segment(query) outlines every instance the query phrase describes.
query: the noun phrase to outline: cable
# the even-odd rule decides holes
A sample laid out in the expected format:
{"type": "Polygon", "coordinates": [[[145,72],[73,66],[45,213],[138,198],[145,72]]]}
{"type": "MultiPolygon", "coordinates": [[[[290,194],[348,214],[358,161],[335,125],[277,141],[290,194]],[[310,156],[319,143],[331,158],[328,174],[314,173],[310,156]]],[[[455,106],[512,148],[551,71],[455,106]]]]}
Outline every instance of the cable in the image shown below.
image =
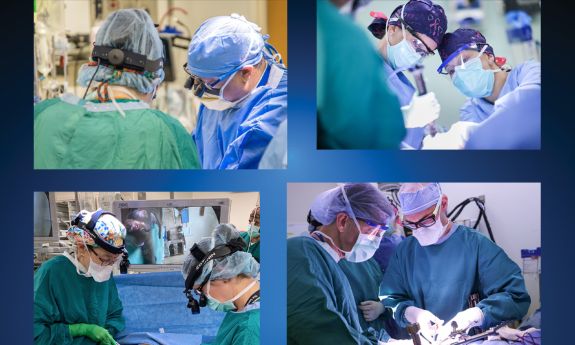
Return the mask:
{"type": "Polygon", "coordinates": [[[485,209],[485,205],[483,200],[477,197],[471,197],[456,205],[453,209],[446,214],[451,221],[455,221],[460,215],[466,206],[473,202],[479,209],[479,213],[476,221],[472,227],[476,230],[480,222],[483,218],[490,238],[495,244],[495,241],[491,227],[491,225],[488,219],[485,209]]]}
{"type": "Polygon", "coordinates": [[[98,71],[100,66],[100,59],[98,59],[98,62],[96,70],[91,78],[89,83],[85,91],[84,95],[82,99],[85,99],[89,89],[92,83],[94,78],[98,71]]]}

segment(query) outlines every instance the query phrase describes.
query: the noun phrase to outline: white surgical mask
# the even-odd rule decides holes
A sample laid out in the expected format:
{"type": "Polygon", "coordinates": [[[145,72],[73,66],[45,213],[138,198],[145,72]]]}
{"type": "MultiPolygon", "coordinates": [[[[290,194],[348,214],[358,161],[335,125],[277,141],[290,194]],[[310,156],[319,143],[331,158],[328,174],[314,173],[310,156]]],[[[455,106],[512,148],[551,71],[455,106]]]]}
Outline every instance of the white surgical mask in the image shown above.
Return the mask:
{"type": "Polygon", "coordinates": [[[104,282],[110,279],[114,267],[115,266],[111,265],[104,266],[97,264],[90,258],[90,262],[87,273],[97,282],[104,282]]]}
{"type": "MultiPolygon", "coordinates": [[[[446,225],[444,226],[439,218],[435,223],[435,224],[429,227],[423,227],[413,230],[413,236],[417,239],[421,246],[427,246],[432,245],[437,243],[445,230],[446,225]]],[[[439,211],[437,217],[440,217],[439,211]]]]}
{"type": "Polygon", "coordinates": [[[379,247],[382,237],[383,236],[371,236],[366,234],[360,233],[356,242],[354,246],[350,252],[346,254],[346,259],[351,262],[361,262],[369,260],[372,257],[379,247]]]}

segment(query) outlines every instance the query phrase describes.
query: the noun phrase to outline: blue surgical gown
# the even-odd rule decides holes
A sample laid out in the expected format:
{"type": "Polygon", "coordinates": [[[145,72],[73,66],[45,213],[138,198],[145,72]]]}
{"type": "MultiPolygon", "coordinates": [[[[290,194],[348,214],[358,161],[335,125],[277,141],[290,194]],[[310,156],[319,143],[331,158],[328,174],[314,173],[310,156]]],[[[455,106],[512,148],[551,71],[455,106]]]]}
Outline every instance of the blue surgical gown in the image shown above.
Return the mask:
{"type": "Polygon", "coordinates": [[[387,76],[382,66],[382,59],[369,40],[366,33],[347,16],[341,15],[331,1],[321,0],[317,2],[317,116],[318,149],[397,149],[405,135],[404,123],[398,100],[386,83],[387,76]]]}
{"type": "Polygon", "coordinates": [[[193,135],[203,169],[257,169],[264,152],[282,122],[287,119],[287,70],[269,64],[258,86],[248,98],[231,108],[223,111],[211,110],[202,105],[199,111],[197,125],[193,135]]]}
{"type": "MultiPolygon", "coordinates": [[[[541,77],[541,63],[533,61],[528,61],[512,69],[509,73],[506,81],[500,92],[499,99],[512,92],[521,93],[525,90],[539,90],[539,97],[540,99],[541,77]]],[[[478,123],[482,122],[491,116],[495,111],[497,107],[493,103],[489,102],[482,98],[468,98],[460,110],[460,121],[466,121],[478,123]]],[[[532,103],[525,99],[527,105],[516,112],[523,116],[523,112],[528,110],[533,113],[532,103]]],[[[509,134],[506,131],[504,135],[509,134]]]]}
{"type": "Polygon", "coordinates": [[[375,343],[362,334],[361,326],[358,319],[357,309],[351,286],[344,273],[332,257],[313,238],[301,236],[288,239],[287,244],[287,260],[288,264],[287,279],[287,328],[288,344],[337,344],[341,345],[354,344],[368,345],[375,343]]]}
{"type": "Polygon", "coordinates": [[[505,253],[502,249],[480,233],[470,228],[459,225],[444,243],[422,247],[413,236],[406,239],[398,247],[384,275],[380,293],[384,298],[384,305],[394,309],[394,318],[402,328],[408,324],[404,317],[405,309],[410,305],[430,311],[442,320],[447,321],[454,317],[457,313],[468,308],[468,299],[470,295],[478,293],[480,301],[477,305],[484,314],[483,328],[491,327],[508,320],[520,320],[528,311],[530,301],[520,269],[505,253]]]}

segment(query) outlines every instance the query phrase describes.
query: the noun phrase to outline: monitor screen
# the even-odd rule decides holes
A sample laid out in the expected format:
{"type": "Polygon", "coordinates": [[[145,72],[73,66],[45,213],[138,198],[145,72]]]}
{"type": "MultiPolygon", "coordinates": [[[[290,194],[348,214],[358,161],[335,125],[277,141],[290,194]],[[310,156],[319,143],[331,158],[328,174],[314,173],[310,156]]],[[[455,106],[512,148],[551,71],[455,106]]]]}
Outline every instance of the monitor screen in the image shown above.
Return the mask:
{"type": "Polygon", "coordinates": [[[216,226],[221,223],[228,222],[229,206],[229,199],[225,203],[219,204],[213,200],[172,200],[167,202],[157,201],[127,201],[114,202],[114,212],[126,227],[127,231],[125,243],[131,265],[181,265],[193,244],[205,237],[209,237],[216,226]]]}

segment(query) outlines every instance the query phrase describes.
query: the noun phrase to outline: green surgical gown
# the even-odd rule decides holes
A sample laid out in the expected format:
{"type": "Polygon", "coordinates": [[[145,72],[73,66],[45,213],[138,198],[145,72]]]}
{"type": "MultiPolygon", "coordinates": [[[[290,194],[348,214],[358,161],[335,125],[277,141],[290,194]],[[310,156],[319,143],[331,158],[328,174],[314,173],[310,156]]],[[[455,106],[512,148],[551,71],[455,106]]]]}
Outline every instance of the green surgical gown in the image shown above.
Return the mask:
{"type": "Polygon", "coordinates": [[[383,274],[377,262],[373,257],[366,261],[357,263],[341,260],[337,263],[346,276],[350,284],[355,300],[359,321],[363,331],[371,327],[378,332],[384,328],[384,315],[383,313],[376,319],[370,322],[366,321],[361,310],[359,308],[359,304],[364,301],[379,301],[378,293],[380,284],[383,278],[383,274]]]}
{"type": "Polygon", "coordinates": [[[260,309],[256,308],[243,312],[228,312],[224,318],[217,333],[215,341],[206,345],[260,345],[260,309]]]}
{"type": "Polygon", "coordinates": [[[323,149],[398,149],[406,132],[398,99],[387,85],[387,79],[382,58],[368,38],[366,29],[362,29],[347,16],[341,15],[335,6],[328,0],[317,0],[317,97],[318,119],[318,148],[323,149]]]}
{"type": "Polygon", "coordinates": [[[34,168],[39,169],[195,169],[200,167],[195,145],[191,136],[177,120],[155,109],[150,108],[146,103],[140,101],[118,102],[119,106],[124,110],[126,117],[122,116],[112,103],[85,102],[69,94],[58,98],[46,100],[35,105],[34,112],[34,168]]]}
{"type": "Polygon", "coordinates": [[[480,301],[477,306],[481,309],[484,315],[483,328],[491,327],[508,320],[519,320],[527,313],[530,303],[530,297],[527,292],[520,269],[506,254],[502,249],[482,234],[468,227],[458,226],[447,240],[440,244],[422,247],[413,236],[403,241],[397,248],[384,275],[380,295],[388,296],[383,304],[394,309],[394,317],[401,327],[407,326],[404,316],[406,307],[414,306],[430,311],[442,320],[447,321],[454,317],[457,313],[468,308],[468,297],[473,294],[479,294],[480,301]]]}
{"type": "Polygon", "coordinates": [[[329,345],[337,344],[372,345],[375,341],[363,335],[358,318],[357,309],[351,287],[344,273],[332,257],[313,238],[301,236],[288,239],[287,258],[288,265],[287,286],[287,328],[288,344],[297,345],[329,345]]]}
{"type": "Polygon", "coordinates": [[[250,243],[250,237],[249,232],[241,232],[240,234],[245,243],[249,245],[248,246],[246,252],[247,252],[251,253],[258,263],[260,262],[260,244],[259,240],[255,243],[250,243]]]}
{"type": "Polygon", "coordinates": [[[103,327],[113,335],[124,329],[125,325],[122,315],[123,308],[113,279],[100,283],[96,282],[90,277],[85,277],[78,274],[74,265],[65,256],[57,256],[43,263],[34,275],[34,341],[36,345],[66,345],[95,344],[90,339],[83,337],[71,338],[69,331],[69,325],[78,323],[93,324],[103,327]]]}

